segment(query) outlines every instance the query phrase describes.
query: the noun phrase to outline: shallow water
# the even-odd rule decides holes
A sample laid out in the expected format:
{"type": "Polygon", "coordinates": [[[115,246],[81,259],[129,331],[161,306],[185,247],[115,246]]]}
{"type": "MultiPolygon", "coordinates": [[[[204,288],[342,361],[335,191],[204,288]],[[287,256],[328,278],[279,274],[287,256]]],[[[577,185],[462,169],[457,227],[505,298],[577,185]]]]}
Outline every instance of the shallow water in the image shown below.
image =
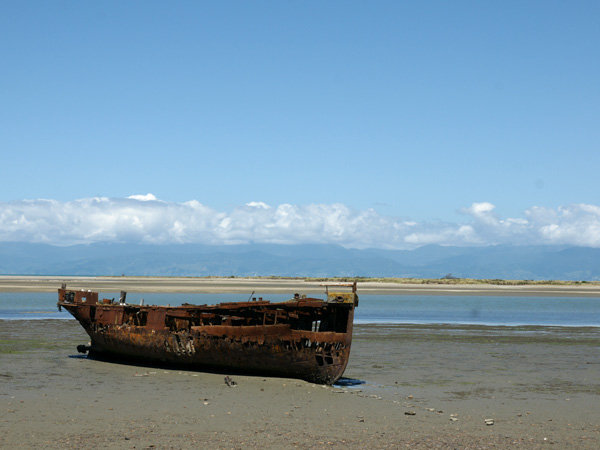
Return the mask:
{"type": "Polygon", "coordinates": [[[363,324],[371,323],[414,324],[467,324],[497,326],[539,325],[544,326],[600,326],[600,298],[561,297],[466,296],[375,296],[361,296],[359,308],[356,313],[356,322],[363,324]]]}
{"type": "MultiPolygon", "coordinates": [[[[355,322],[361,324],[465,324],[496,326],[538,325],[543,326],[589,326],[600,327],[600,298],[588,297],[537,297],[485,296],[428,296],[360,295],[360,306],[356,309],[355,322]]],[[[55,293],[19,293],[2,292],[0,296],[0,320],[70,319],[70,315],[66,311],[58,312],[56,305],[57,297],[55,293]]],[[[170,305],[176,306],[186,302],[194,304],[212,304],[231,301],[246,301],[250,297],[245,294],[192,294],[170,293],[131,293],[126,297],[129,303],[138,304],[143,300],[145,304],[170,305]]],[[[289,299],[288,295],[264,295],[265,299],[273,301],[284,301],[289,299]]],[[[101,298],[119,298],[119,292],[102,292],[101,298]]],[[[257,292],[256,297],[262,296],[257,292]]]]}

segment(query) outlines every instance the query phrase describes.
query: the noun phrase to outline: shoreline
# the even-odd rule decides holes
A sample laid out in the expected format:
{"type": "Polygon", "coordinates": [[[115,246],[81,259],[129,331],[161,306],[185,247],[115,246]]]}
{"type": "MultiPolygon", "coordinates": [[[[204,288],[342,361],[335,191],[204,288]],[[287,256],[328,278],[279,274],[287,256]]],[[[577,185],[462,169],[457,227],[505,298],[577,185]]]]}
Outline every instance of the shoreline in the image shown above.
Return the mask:
{"type": "MultiPolygon", "coordinates": [[[[248,293],[254,291],[268,294],[321,293],[325,291],[324,284],[336,285],[341,283],[311,280],[295,279],[201,277],[156,277],[100,276],[91,277],[75,276],[9,276],[1,275],[0,280],[0,292],[55,292],[63,282],[73,289],[89,289],[99,291],[114,291],[170,293],[248,293]]],[[[557,285],[551,284],[541,285],[453,284],[417,284],[375,281],[358,281],[358,294],[379,295],[409,295],[518,296],[571,297],[600,297],[600,285],[557,285]]]]}

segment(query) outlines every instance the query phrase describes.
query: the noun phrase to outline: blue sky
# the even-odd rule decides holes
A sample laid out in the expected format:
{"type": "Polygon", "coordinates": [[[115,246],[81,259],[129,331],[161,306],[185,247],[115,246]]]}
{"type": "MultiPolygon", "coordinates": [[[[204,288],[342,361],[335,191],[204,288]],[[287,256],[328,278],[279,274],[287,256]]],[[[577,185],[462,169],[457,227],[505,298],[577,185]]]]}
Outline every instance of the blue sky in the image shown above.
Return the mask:
{"type": "MultiPolygon", "coordinates": [[[[600,61],[598,57],[600,2],[212,2],[70,2],[3,2],[0,6],[0,150],[0,209],[20,218],[23,200],[52,199],[64,209],[80,199],[99,197],[118,200],[149,193],[170,206],[195,201],[228,217],[254,201],[273,207],[289,204],[307,213],[310,205],[344,205],[356,217],[373,212],[384,221],[435,224],[471,224],[479,208],[497,215],[495,221],[529,220],[533,210],[562,215],[583,205],[598,205],[600,154],[600,61]]],[[[593,221],[589,243],[600,233],[593,221]]],[[[4,222],[5,239],[16,239],[4,222]]],[[[25,217],[29,222],[40,219],[34,215],[25,217]]],[[[549,219],[544,226],[560,223],[549,219]]],[[[447,244],[459,241],[432,240],[447,244]]]]}

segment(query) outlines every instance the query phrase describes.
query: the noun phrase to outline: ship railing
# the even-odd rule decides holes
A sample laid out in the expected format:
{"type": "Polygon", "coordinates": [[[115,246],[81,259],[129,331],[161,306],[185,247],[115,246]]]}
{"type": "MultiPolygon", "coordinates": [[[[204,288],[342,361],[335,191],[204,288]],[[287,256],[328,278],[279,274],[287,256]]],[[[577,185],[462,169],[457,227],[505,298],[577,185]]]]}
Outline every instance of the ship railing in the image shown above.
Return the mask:
{"type": "Polygon", "coordinates": [[[352,283],[330,283],[322,284],[326,289],[327,302],[338,303],[352,303],[356,306],[358,306],[357,283],[356,281],[352,283]],[[331,291],[328,289],[331,287],[335,288],[342,287],[351,287],[353,291],[349,292],[331,291]]]}

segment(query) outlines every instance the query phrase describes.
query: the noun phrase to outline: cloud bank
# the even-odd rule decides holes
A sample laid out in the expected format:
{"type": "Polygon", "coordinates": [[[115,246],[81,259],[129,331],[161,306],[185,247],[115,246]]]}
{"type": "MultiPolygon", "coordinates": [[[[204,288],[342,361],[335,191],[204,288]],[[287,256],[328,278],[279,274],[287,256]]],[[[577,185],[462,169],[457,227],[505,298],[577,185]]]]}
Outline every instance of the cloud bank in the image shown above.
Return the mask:
{"type": "Polygon", "coordinates": [[[257,243],[275,243],[286,244],[317,243],[338,244],[346,247],[363,248],[407,249],[429,244],[464,246],[504,244],[558,244],[593,247],[600,247],[600,205],[574,204],[554,209],[534,206],[526,210],[521,218],[500,218],[495,213],[493,204],[487,202],[475,203],[461,210],[465,219],[463,223],[432,222],[417,222],[381,215],[372,209],[358,211],[341,204],[278,205],[271,206],[262,202],[252,202],[228,212],[214,210],[194,200],[179,203],[162,201],[150,194],[118,198],[94,197],[65,202],[44,199],[0,202],[0,241],[34,242],[61,245],[102,242],[131,242],[161,244],[176,243],[224,244],[257,243]]]}

